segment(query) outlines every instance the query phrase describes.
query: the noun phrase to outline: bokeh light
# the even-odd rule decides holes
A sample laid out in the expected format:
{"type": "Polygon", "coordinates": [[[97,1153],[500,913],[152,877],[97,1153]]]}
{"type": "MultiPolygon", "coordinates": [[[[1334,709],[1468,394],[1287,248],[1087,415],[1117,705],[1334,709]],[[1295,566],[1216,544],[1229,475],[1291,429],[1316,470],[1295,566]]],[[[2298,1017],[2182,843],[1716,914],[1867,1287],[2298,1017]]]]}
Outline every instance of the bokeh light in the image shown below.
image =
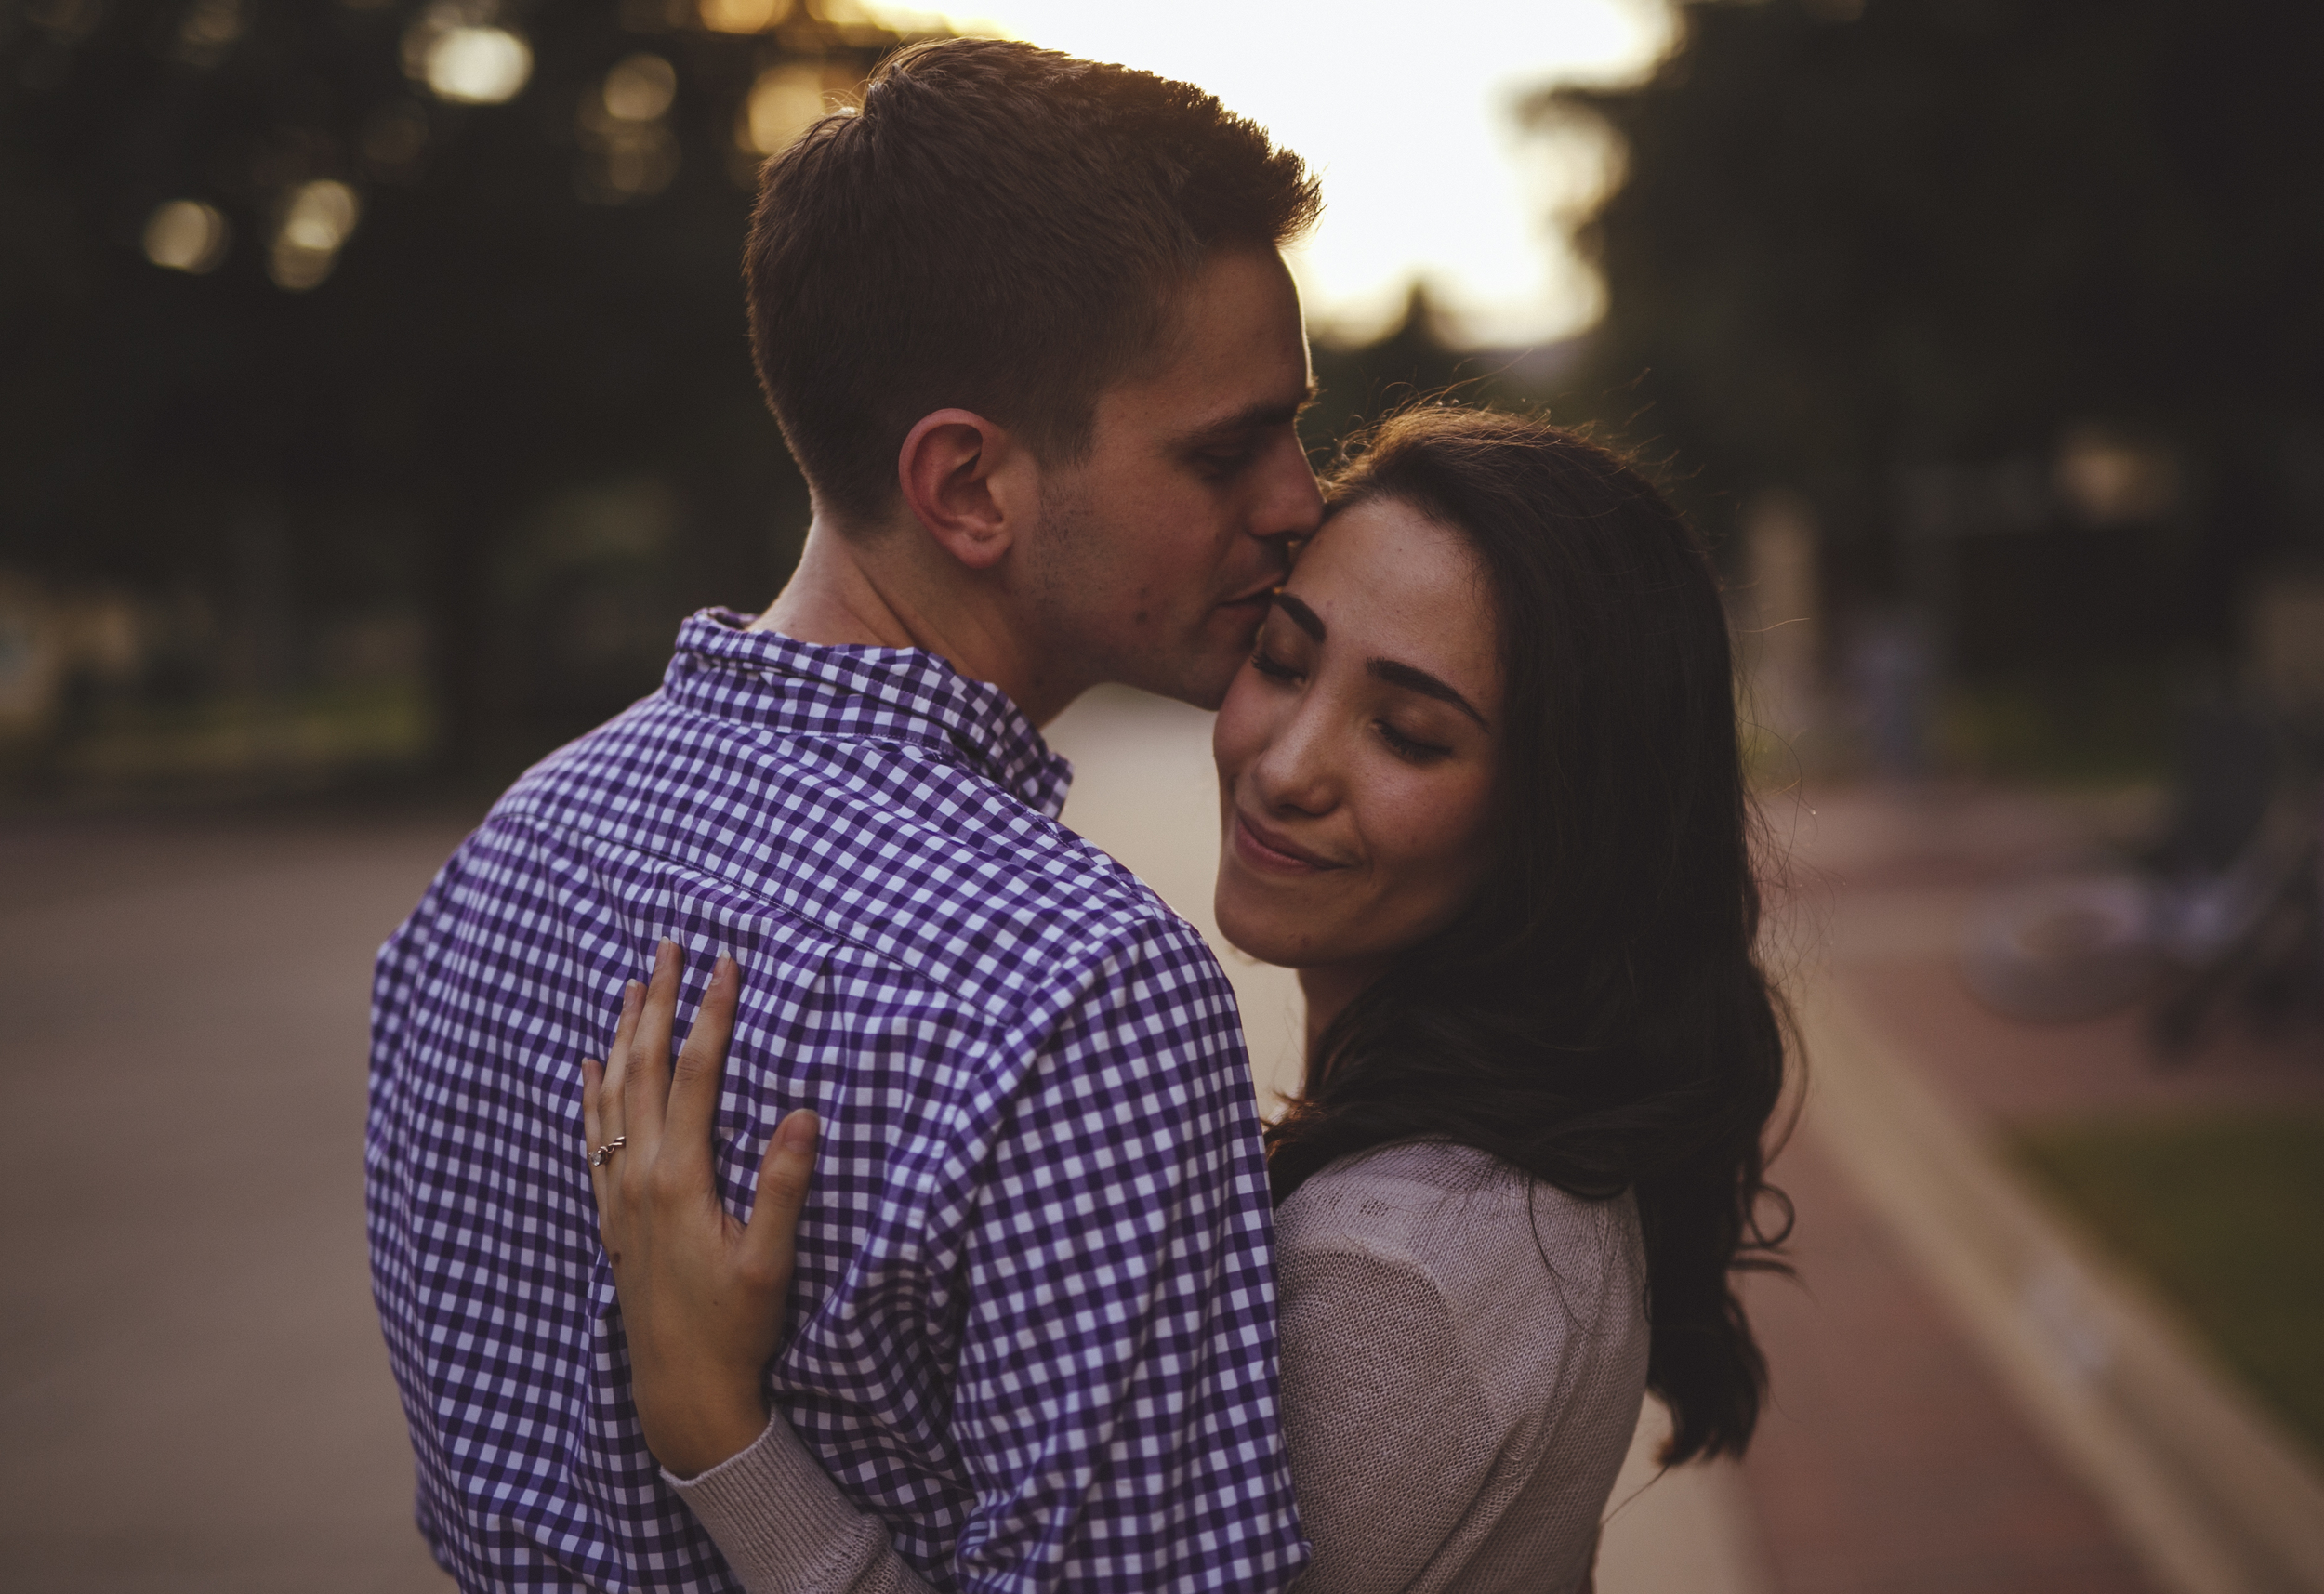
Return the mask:
{"type": "Polygon", "coordinates": [[[770,70],[758,76],[746,99],[740,140],[756,152],[771,156],[786,148],[828,111],[825,70],[816,63],[792,62],[770,70]]]}
{"type": "Polygon", "coordinates": [[[300,293],[317,286],[330,275],[339,251],[360,219],[361,203],[356,191],[345,183],[325,179],[301,184],[288,198],[269,258],[269,274],[277,286],[300,293]]]}
{"type": "Polygon", "coordinates": [[[529,79],[533,66],[530,46],[515,33],[497,27],[457,27],[443,31],[426,49],[424,74],[429,86],[439,98],[457,103],[497,104],[514,98],[529,79]]]}
{"type": "Polygon", "coordinates": [[[156,207],[148,219],[141,240],[147,258],[158,267],[199,275],[214,270],[224,260],[230,243],[230,230],[223,215],[214,207],[197,201],[181,199],[167,202],[156,207]]]}
{"type": "Polygon", "coordinates": [[[698,13],[704,26],[710,31],[732,33],[750,33],[764,31],[785,19],[792,8],[792,0],[702,0],[698,13]]]}
{"type": "Polygon", "coordinates": [[[178,52],[180,59],[198,67],[211,67],[244,32],[249,20],[249,9],[244,0],[196,0],[185,12],[178,31],[178,52]]]}
{"type": "Polygon", "coordinates": [[[662,56],[640,52],[622,60],[610,69],[596,93],[583,97],[577,112],[577,137],[583,151],[575,174],[575,191],[584,199],[596,204],[619,204],[648,198],[664,191],[676,177],[681,159],[680,144],[663,119],[674,101],[679,80],[674,66],[662,56]]]}
{"type": "Polygon", "coordinates": [[[605,112],[614,118],[627,122],[650,122],[665,114],[674,99],[677,85],[676,71],[667,59],[651,53],[629,56],[610,70],[604,81],[601,97],[605,112]]]}

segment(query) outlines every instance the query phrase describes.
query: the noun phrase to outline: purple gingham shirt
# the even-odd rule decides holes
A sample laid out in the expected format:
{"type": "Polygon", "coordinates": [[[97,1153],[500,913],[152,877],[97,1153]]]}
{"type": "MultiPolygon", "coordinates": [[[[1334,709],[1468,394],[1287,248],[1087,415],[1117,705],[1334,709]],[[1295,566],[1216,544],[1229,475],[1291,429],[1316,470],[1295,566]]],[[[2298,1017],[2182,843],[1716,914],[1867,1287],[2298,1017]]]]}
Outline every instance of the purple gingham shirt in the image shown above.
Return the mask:
{"type": "Polygon", "coordinates": [[[465,1589],[733,1589],[715,1548],[657,1476],[628,1400],[626,1347],[582,1155],[579,1060],[603,1052],[626,978],[642,975],[663,933],[688,950],[681,1026],[720,949],[737,955],[746,981],[719,1126],[718,1176],[730,1210],[746,1212],[765,1141],[785,1111],[812,1105],[827,1125],[801,1236],[792,1307],[770,1388],[810,1446],[933,1583],[954,1590],[1279,1590],[1305,1563],[1278,1423],[1269,1210],[1253,1094],[1230,987],[1196,934],[1121,868],[1055,823],[1070,771],[1003,694],[918,652],[805,645],[712,611],[686,622],[661,691],[529,771],[450,861],[378,961],[366,1168],[375,1292],[418,1460],[420,1525],[465,1589]]]}

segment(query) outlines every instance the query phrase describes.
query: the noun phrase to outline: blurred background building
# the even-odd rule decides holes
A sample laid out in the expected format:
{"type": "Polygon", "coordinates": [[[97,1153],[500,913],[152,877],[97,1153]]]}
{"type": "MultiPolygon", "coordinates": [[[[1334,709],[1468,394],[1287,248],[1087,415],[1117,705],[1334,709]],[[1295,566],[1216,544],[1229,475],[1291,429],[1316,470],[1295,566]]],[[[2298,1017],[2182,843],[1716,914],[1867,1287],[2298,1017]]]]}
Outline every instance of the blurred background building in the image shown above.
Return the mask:
{"type": "MultiPolygon", "coordinates": [[[[403,1522],[402,1434],[365,1314],[354,1186],[363,965],[485,797],[528,761],[654,687],[678,619],[704,604],[763,607],[796,559],[808,505],[748,367],[737,265],[756,171],[905,40],[993,31],[1199,81],[1312,158],[1326,181],[1326,221],[1296,254],[1324,395],[1306,425],[1318,464],[1364,419],[1426,394],[1540,407],[1638,453],[1709,534],[1728,581],[1769,840],[1770,952],[1800,1004],[1815,1089],[1776,1174],[1799,1201],[1802,1288],[1753,1284],[1776,1401],[1747,1466],[1657,1484],[1607,1528],[1606,1594],[2324,1590],[2324,906],[2317,778],[2324,714],[2324,7],[2251,0],[20,0],[0,6],[0,995],[21,1018],[0,1046],[0,1094],[45,1129],[1,1164],[0,1549],[44,1587],[437,1587],[403,1522]],[[112,1165],[128,1154],[166,1194],[125,1200],[112,1165]],[[217,1154],[254,1130],[282,1155],[217,1154]]],[[[1211,836],[1201,715],[1100,692],[1055,728],[1086,773],[1066,816],[1205,926],[1211,836]]],[[[1288,986],[1230,955],[1263,1079],[1296,1077],[1288,986]]]]}

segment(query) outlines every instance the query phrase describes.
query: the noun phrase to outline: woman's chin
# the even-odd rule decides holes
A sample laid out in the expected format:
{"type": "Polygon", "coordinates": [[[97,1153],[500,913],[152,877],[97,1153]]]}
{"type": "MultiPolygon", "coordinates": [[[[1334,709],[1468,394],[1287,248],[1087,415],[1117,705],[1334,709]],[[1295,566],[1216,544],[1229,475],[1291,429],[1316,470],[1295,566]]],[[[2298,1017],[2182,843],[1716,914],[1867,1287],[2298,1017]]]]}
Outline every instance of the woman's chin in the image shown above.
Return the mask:
{"type": "Polygon", "coordinates": [[[1314,962],[1314,951],[1303,937],[1292,933],[1271,916],[1248,913],[1221,891],[1214,903],[1214,915],[1221,937],[1237,951],[1265,965],[1296,969],[1314,962]]]}

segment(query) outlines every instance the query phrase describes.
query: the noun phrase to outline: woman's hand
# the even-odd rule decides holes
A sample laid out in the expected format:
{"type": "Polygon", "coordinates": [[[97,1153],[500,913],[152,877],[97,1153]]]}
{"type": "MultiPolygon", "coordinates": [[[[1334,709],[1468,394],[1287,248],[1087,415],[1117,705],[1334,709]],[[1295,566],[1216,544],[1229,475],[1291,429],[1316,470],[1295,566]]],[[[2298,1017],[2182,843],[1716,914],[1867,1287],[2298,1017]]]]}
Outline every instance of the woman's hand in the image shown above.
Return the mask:
{"type": "Polygon", "coordinates": [[[739,967],[721,955],[673,1073],[668,1060],[682,957],[675,942],[660,943],[650,988],[629,981],[608,1061],[584,1060],[585,1122],[601,1237],[612,1265],[630,1356],[633,1395],[647,1444],[659,1462],[680,1476],[695,1475],[752,1445],[767,1424],[762,1373],[778,1347],[785,1301],[793,1269],[796,1231],[812,1171],[818,1120],[812,1111],[794,1111],[780,1123],[763,1159],[755,1207],[746,1226],[729,1217],[719,1198],[712,1171],[712,1129],[740,987],[739,967]]]}

